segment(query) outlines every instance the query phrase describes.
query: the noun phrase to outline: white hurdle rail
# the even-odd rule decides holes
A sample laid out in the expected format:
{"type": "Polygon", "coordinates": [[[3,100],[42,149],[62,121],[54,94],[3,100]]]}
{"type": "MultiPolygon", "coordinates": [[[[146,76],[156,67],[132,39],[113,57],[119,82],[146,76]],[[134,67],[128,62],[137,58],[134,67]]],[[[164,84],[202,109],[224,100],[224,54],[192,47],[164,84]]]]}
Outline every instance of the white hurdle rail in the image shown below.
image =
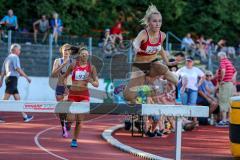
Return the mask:
{"type": "Polygon", "coordinates": [[[45,101],[8,101],[0,100],[0,112],[26,112],[49,113],[59,113],[88,114],[102,114],[125,115],[131,114],[144,115],[158,115],[171,116],[176,117],[176,131],[175,136],[176,138],[175,157],[176,160],[180,160],[181,158],[182,122],[183,117],[209,117],[209,107],[205,106],[172,105],[152,104],[139,104],[135,105],[131,104],[114,104],[108,103],[110,104],[99,103],[77,102],[67,102],[45,101]]]}
{"type": "Polygon", "coordinates": [[[14,100],[8,101],[0,100],[0,112],[28,112],[47,113],[74,113],[78,114],[83,113],[89,113],[90,111],[89,103],[83,102],[66,102],[46,101],[12,101],[14,100]]]}

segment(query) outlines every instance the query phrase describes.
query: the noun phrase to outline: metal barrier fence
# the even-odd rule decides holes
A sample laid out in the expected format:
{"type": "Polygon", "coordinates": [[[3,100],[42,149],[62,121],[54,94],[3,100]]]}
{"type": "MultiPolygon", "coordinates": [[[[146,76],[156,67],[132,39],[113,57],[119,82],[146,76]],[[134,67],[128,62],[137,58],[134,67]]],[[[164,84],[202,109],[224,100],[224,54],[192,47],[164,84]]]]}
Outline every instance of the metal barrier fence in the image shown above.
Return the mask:
{"type": "Polygon", "coordinates": [[[110,66],[111,61],[111,57],[117,54],[121,54],[125,55],[128,59],[126,63],[131,63],[133,58],[132,59],[133,53],[132,55],[131,41],[127,40],[123,40],[126,47],[124,49],[117,46],[116,50],[110,51],[98,44],[99,40],[97,38],[87,37],[71,36],[61,35],[58,39],[58,43],[54,43],[54,39],[52,34],[48,34],[44,42],[43,39],[44,35],[40,33],[37,34],[37,39],[34,39],[34,33],[15,32],[9,31],[4,33],[1,37],[0,44],[0,64],[2,64],[5,57],[8,55],[10,47],[12,43],[17,43],[21,44],[22,49],[22,53],[20,58],[23,69],[32,76],[46,76],[50,75],[54,59],[60,56],[59,52],[59,48],[62,44],[67,43],[77,45],[83,44],[88,47],[91,55],[92,56],[98,57],[94,59],[98,59],[103,63],[110,66]]]}
{"type": "MultiPolygon", "coordinates": [[[[54,39],[51,33],[47,34],[47,37],[44,39],[44,34],[40,33],[34,38],[34,33],[16,32],[9,31],[2,35],[2,39],[0,42],[0,46],[2,46],[0,50],[0,63],[3,57],[7,55],[5,48],[7,43],[8,52],[12,43],[18,43],[22,45],[24,55],[29,56],[36,53],[35,52],[39,51],[41,55],[39,59],[43,59],[38,63],[43,63],[45,66],[49,66],[43,70],[48,72],[40,75],[50,75],[53,63],[53,59],[60,56],[58,50],[59,46],[65,43],[69,43],[75,45],[85,44],[93,55],[102,58],[105,62],[104,56],[107,56],[119,53],[120,52],[126,54],[128,58],[128,63],[131,63],[133,59],[133,51],[131,45],[131,41],[127,40],[124,41],[127,47],[124,50],[120,47],[118,47],[118,50],[114,50],[110,45],[105,46],[107,47],[102,47],[102,43],[99,43],[99,39],[90,37],[83,37],[67,35],[63,35],[59,36],[57,44],[54,41],[54,39]]],[[[181,51],[181,39],[172,33],[167,31],[166,38],[166,49],[170,55],[174,51],[181,51]]],[[[207,68],[212,71],[213,69],[212,54],[211,50],[208,54],[208,61],[206,64],[207,68]]]]}

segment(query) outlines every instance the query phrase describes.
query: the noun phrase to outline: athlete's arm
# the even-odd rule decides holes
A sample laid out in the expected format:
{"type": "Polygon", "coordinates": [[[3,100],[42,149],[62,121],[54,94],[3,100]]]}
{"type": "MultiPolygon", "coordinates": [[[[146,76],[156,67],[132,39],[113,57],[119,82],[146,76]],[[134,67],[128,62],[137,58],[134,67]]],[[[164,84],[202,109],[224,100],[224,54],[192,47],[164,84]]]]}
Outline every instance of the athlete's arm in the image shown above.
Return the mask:
{"type": "Polygon", "coordinates": [[[58,74],[60,70],[59,67],[60,69],[59,64],[59,60],[57,59],[55,59],[53,67],[51,76],[54,77],[56,77],[58,74]]]}
{"type": "Polygon", "coordinates": [[[3,80],[5,73],[3,72],[1,72],[0,83],[0,87],[2,87],[3,80]]]}
{"type": "Polygon", "coordinates": [[[67,78],[70,73],[71,73],[73,69],[73,65],[71,64],[68,68],[64,75],[62,76],[65,78],[67,78]]]}
{"type": "MultiPolygon", "coordinates": [[[[162,47],[161,51],[159,52],[160,54],[167,66],[173,66],[178,64],[178,62],[177,61],[171,62],[169,62],[169,60],[167,56],[167,54],[163,47],[162,47]]],[[[163,46],[163,41],[165,40],[166,36],[167,35],[163,32],[161,32],[162,42],[161,46],[162,45],[163,46]]]]}
{"type": "Polygon", "coordinates": [[[89,78],[89,82],[95,87],[98,87],[99,85],[99,83],[97,73],[95,66],[92,65],[91,70],[92,70],[91,75],[92,73],[90,80],[89,78]]]}
{"type": "Polygon", "coordinates": [[[146,52],[140,48],[142,42],[146,40],[147,35],[145,30],[142,30],[134,40],[133,42],[133,46],[135,53],[142,52],[146,52]]]}
{"type": "Polygon", "coordinates": [[[16,70],[20,75],[21,76],[25,77],[30,84],[31,82],[31,80],[24,71],[20,68],[16,68],[16,70]]]}
{"type": "Polygon", "coordinates": [[[54,77],[56,77],[64,66],[66,66],[66,65],[68,61],[67,60],[65,61],[64,62],[62,65],[59,65],[59,59],[55,59],[53,67],[51,76],[54,77]]]}
{"type": "Polygon", "coordinates": [[[1,71],[0,84],[0,88],[2,86],[3,80],[5,75],[6,75],[5,62],[4,60],[1,71]]]}

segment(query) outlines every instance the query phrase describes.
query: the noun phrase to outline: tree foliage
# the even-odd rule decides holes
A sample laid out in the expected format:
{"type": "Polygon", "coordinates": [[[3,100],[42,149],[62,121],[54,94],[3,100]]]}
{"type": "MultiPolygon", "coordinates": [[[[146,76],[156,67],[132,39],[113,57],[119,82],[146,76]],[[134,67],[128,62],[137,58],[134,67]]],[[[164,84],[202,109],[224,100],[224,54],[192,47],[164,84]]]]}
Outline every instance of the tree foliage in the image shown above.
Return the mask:
{"type": "Polygon", "coordinates": [[[18,17],[20,27],[32,30],[32,23],[42,15],[40,14],[47,14],[51,19],[51,16],[54,11],[58,13],[63,21],[65,29],[65,34],[84,35],[92,35],[94,30],[99,29],[110,28],[120,16],[125,21],[124,25],[124,29],[130,32],[130,36],[136,36],[136,32],[140,30],[143,26],[141,26],[139,21],[144,15],[147,8],[151,3],[157,6],[163,17],[163,22],[162,31],[171,31],[180,37],[184,36],[187,32],[194,32],[205,35],[207,37],[211,37],[217,40],[224,37],[230,42],[238,42],[240,29],[240,1],[236,0],[166,0],[97,0],[31,0],[0,0],[0,16],[2,17],[6,14],[8,9],[12,8],[18,17]]]}

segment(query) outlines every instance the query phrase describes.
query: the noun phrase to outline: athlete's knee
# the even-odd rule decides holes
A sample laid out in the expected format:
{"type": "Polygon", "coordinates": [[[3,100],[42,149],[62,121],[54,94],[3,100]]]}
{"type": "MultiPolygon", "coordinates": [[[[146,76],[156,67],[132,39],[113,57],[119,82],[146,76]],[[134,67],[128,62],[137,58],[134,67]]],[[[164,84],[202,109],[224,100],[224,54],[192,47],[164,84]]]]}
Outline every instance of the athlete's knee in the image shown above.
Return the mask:
{"type": "Polygon", "coordinates": [[[178,81],[177,76],[175,74],[168,70],[164,75],[166,79],[173,83],[175,85],[177,85],[178,81]]]}
{"type": "Polygon", "coordinates": [[[151,68],[155,70],[158,74],[163,75],[169,71],[168,67],[165,65],[161,63],[153,63],[151,67],[151,68]]]}

